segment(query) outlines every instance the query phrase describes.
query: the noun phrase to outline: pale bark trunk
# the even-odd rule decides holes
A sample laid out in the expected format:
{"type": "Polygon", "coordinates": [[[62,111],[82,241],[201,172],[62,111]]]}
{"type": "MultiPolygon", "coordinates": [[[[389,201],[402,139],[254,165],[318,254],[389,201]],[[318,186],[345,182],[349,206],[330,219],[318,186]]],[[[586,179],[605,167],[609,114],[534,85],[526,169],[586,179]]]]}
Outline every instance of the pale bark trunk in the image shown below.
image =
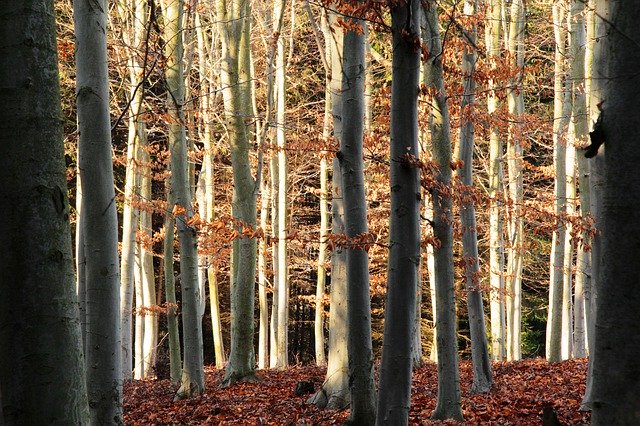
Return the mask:
{"type": "MultiPolygon", "coordinates": [[[[502,204],[501,186],[502,176],[501,167],[503,146],[495,124],[492,124],[490,130],[489,161],[489,194],[490,200],[489,217],[489,245],[490,259],[489,264],[490,286],[490,308],[492,360],[503,360],[506,354],[505,327],[505,287],[503,269],[503,248],[501,208],[502,204]]],[[[489,0],[488,5],[487,17],[488,21],[485,26],[485,34],[487,50],[487,59],[492,70],[496,69],[500,54],[500,30],[502,19],[500,0],[489,0]]],[[[497,81],[489,78],[489,92],[487,98],[487,110],[492,120],[496,120],[498,108],[497,81]]]]}
{"type": "MultiPolygon", "coordinates": [[[[3,274],[0,279],[0,385],[2,391],[2,415],[6,424],[89,424],[89,414],[74,277],[63,145],[63,131],[61,118],[53,1],[0,2],[0,26],[3,30],[3,58],[0,64],[3,88],[0,92],[0,215],[0,242],[5,251],[1,261],[3,274]]],[[[112,318],[113,324],[118,325],[117,318],[112,318]]]]}
{"type": "Polygon", "coordinates": [[[599,276],[602,280],[598,295],[593,360],[593,402],[592,425],[640,424],[640,356],[640,324],[637,319],[640,308],[640,218],[640,180],[638,132],[640,128],[640,119],[636,113],[640,108],[640,79],[636,72],[640,64],[640,52],[638,46],[637,20],[640,15],[640,3],[616,0],[597,1],[596,18],[604,23],[606,34],[596,45],[594,79],[601,85],[602,116],[601,129],[605,138],[605,183],[602,204],[602,269],[599,276]]]}
{"type": "MultiPolygon", "coordinates": [[[[431,417],[435,419],[452,419],[458,421],[463,421],[461,405],[460,382],[458,363],[454,283],[452,209],[452,197],[448,192],[437,187],[431,189],[434,205],[433,225],[435,238],[440,242],[439,247],[434,248],[435,271],[435,288],[437,304],[437,318],[436,327],[438,335],[437,343],[438,359],[438,395],[436,407],[431,417]]],[[[424,4],[425,29],[422,37],[430,53],[424,62],[425,70],[424,83],[432,90],[430,124],[433,143],[433,157],[438,169],[435,178],[437,184],[443,188],[450,188],[452,183],[450,127],[442,60],[442,44],[438,25],[437,6],[435,0],[424,4]]]]}
{"type": "Polygon", "coordinates": [[[167,61],[166,76],[168,89],[167,108],[172,117],[169,132],[169,144],[171,152],[171,190],[173,195],[172,204],[169,208],[175,214],[180,246],[180,271],[182,295],[183,340],[184,354],[181,385],[176,394],[175,399],[202,394],[204,390],[204,379],[201,323],[198,313],[198,268],[196,232],[187,222],[194,216],[188,170],[187,146],[184,113],[182,108],[184,101],[183,47],[182,36],[183,4],[182,0],[167,0],[162,3],[165,16],[165,36],[169,43],[165,46],[167,61]]]}
{"type": "Polygon", "coordinates": [[[354,244],[348,243],[346,247],[347,273],[349,384],[351,395],[351,411],[350,422],[354,424],[372,424],[375,420],[375,390],[373,370],[373,356],[371,336],[371,315],[369,285],[369,263],[367,247],[357,243],[358,237],[367,236],[368,230],[364,178],[363,154],[364,120],[365,40],[366,24],[363,20],[351,18],[348,22],[362,27],[362,33],[347,30],[344,37],[344,61],[342,85],[342,104],[343,124],[340,150],[337,155],[342,177],[346,235],[354,244]]]}
{"type": "MultiPolygon", "coordinates": [[[[342,247],[334,247],[331,256],[331,271],[330,304],[327,370],[326,377],[321,389],[309,399],[308,403],[314,404],[321,408],[336,409],[343,409],[350,404],[348,355],[347,346],[347,318],[348,314],[347,299],[346,270],[346,253],[342,247]]],[[[327,26],[325,30],[325,38],[330,41],[331,80],[329,89],[331,101],[331,112],[333,120],[333,136],[339,143],[342,138],[342,92],[343,30],[336,22],[338,17],[335,12],[327,10],[327,26]]],[[[332,166],[332,198],[331,202],[332,228],[331,232],[336,235],[345,233],[344,220],[344,208],[342,196],[342,182],[340,169],[337,158],[334,158],[332,166]]]]}
{"type": "Polygon", "coordinates": [[[566,136],[570,112],[570,93],[567,89],[570,83],[565,83],[565,70],[564,63],[566,52],[565,10],[564,5],[560,2],[553,4],[554,33],[556,46],[555,57],[554,98],[554,116],[553,137],[554,145],[555,193],[555,208],[556,224],[552,239],[550,262],[550,278],[549,301],[546,336],[546,359],[551,362],[561,361],[563,279],[564,261],[564,245],[566,230],[562,217],[566,212],[566,136]]]}
{"type": "MultiPolygon", "coordinates": [[[[573,276],[572,272],[573,266],[574,245],[572,235],[572,231],[573,227],[571,223],[567,223],[565,232],[564,251],[563,282],[562,307],[562,329],[561,356],[562,360],[567,360],[572,357],[573,349],[573,301],[572,297],[573,281],[573,276]]],[[[575,202],[577,196],[575,182],[575,159],[576,151],[573,142],[573,131],[571,128],[570,133],[566,146],[566,212],[568,217],[574,216],[576,208],[575,202]]]]}
{"type": "Polygon", "coordinates": [[[507,92],[508,107],[510,118],[509,133],[507,146],[508,178],[508,186],[511,202],[509,226],[509,240],[506,288],[507,314],[507,360],[519,360],[521,356],[521,292],[524,249],[524,215],[523,211],[524,203],[524,181],[522,131],[523,124],[522,119],[524,111],[524,90],[522,82],[524,70],[524,32],[525,6],[523,0],[514,0],[511,4],[509,33],[507,38],[511,70],[515,73],[507,92]]]}
{"type": "Polygon", "coordinates": [[[119,320],[119,293],[118,229],[112,164],[111,127],[109,112],[109,81],[107,65],[106,13],[107,7],[106,2],[75,1],[74,6],[74,25],[77,43],[76,60],[76,85],[79,135],[78,158],[81,179],[84,184],[82,202],[84,249],[86,257],[86,296],[87,340],[86,344],[87,388],[91,420],[91,424],[122,423],[122,375],[120,353],[121,338],[119,320]]]}
{"type": "MultiPolygon", "coordinates": [[[[287,248],[287,163],[285,147],[286,140],[285,129],[285,94],[286,86],[285,75],[286,61],[283,37],[278,37],[276,45],[275,78],[276,122],[277,170],[277,202],[278,206],[277,254],[275,260],[278,264],[277,270],[278,296],[276,342],[276,367],[285,369],[288,365],[288,326],[289,290],[287,248]]],[[[286,0],[274,0],[274,33],[279,32],[282,26],[282,18],[286,4],[286,0]]]]}
{"type": "Polygon", "coordinates": [[[224,103],[232,165],[234,186],[232,206],[233,215],[243,225],[239,227],[240,235],[234,242],[234,262],[231,290],[231,351],[225,372],[224,383],[231,384],[239,380],[249,380],[255,377],[255,362],[253,342],[254,328],[254,300],[256,260],[256,238],[243,235],[243,229],[254,230],[256,225],[256,183],[252,175],[249,159],[250,144],[247,126],[243,119],[251,104],[250,67],[250,46],[249,42],[251,10],[250,3],[246,0],[219,0],[217,6],[217,18],[222,41],[222,59],[221,80],[223,87],[224,103]]]}
{"type": "Polygon", "coordinates": [[[76,259],[76,292],[78,299],[79,313],[79,317],[81,332],[81,338],[83,353],[86,353],[86,263],[86,259],[84,247],[84,218],[82,214],[82,191],[81,176],[78,169],[76,177],[76,237],[75,241],[76,245],[76,259]]]}
{"type": "MultiPolygon", "coordinates": [[[[571,48],[572,54],[571,75],[574,83],[572,120],[573,120],[576,147],[581,147],[588,144],[588,123],[587,96],[585,74],[585,47],[586,43],[585,24],[585,3],[581,0],[573,0],[571,7],[571,48]]],[[[575,280],[574,311],[574,356],[580,358],[587,356],[586,342],[587,296],[590,292],[591,282],[590,252],[587,248],[591,246],[591,238],[588,232],[582,230],[578,247],[575,280]]],[[[577,152],[577,167],[581,216],[584,220],[591,215],[590,204],[590,169],[588,160],[583,156],[581,152],[577,152]]]]}
{"type": "MultiPolygon", "coordinates": [[[[464,78],[464,93],[461,104],[460,141],[458,159],[464,163],[457,173],[464,188],[461,192],[462,202],[460,209],[460,218],[462,230],[464,273],[465,284],[467,291],[467,304],[471,341],[471,347],[473,370],[473,382],[471,388],[472,393],[488,393],[492,384],[492,376],[484,314],[482,292],[480,286],[480,275],[476,218],[473,188],[473,174],[474,124],[473,119],[474,115],[476,86],[474,78],[476,58],[475,46],[465,44],[465,48],[462,59],[462,70],[464,78]]],[[[465,0],[464,15],[470,17],[475,15],[477,7],[477,0],[465,0]]],[[[477,29],[475,25],[468,33],[471,38],[471,43],[476,43],[477,35],[477,29]]]]}

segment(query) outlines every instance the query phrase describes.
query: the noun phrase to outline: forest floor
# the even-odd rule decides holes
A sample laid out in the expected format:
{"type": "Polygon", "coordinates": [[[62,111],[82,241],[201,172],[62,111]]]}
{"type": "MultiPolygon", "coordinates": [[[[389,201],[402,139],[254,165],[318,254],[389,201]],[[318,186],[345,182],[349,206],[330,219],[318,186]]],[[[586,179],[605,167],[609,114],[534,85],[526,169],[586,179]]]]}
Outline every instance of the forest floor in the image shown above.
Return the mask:
{"type": "MultiPolygon", "coordinates": [[[[166,380],[135,381],[124,386],[125,425],[321,425],[342,424],[349,416],[348,410],[339,411],[321,410],[305,403],[310,394],[296,396],[295,391],[297,383],[303,381],[313,382],[317,391],[323,382],[325,369],[313,366],[293,366],[284,371],[259,370],[259,382],[244,382],[225,388],[220,387],[223,371],[206,367],[206,393],[202,396],[174,402],[173,397],[177,387],[166,380]]],[[[541,358],[517,362],[494,363],[494,384],[490,394],[472,395],[469,391],[472,375],[470,361],[461,362],[462,407],[466,425],[541,425],[543,406],[553,406],[561,423],[571,425],[589,424],[590,413],[578,410],[584,392],[587,367],[586,359],[550,364],[541,358]]],[[[452,423],[430,421],[429,416],[436,406],[437,386],[437,369],[435,364],[429,363],[414,371],[410,420],[411,425],[432,425],[452,423]]]]}

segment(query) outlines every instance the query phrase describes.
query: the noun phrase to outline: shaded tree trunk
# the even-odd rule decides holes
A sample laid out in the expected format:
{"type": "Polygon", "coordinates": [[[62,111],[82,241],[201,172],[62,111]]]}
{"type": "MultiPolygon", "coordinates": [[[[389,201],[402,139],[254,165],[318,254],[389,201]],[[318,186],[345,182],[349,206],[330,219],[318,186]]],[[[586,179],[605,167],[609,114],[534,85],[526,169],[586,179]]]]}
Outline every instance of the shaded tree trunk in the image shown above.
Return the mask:
{"type": "Polygon", "coordinates": [[[433,225],[434,237],[440,242],[439,247],[434,247],[434,257],[435,289],[437,304],[436,326],[438,337],[436,342],[438,354],[438,396],[436,408],[432,414],[432,419],[453,419],[459,421],[463,419],[461,407],[460,383],[458,363],[454,284],[452,199],[450,191],[452,180],[450,127],[442,60],[442,45],[439,31],[436,2],[430,2],[424,5],[423,11],[425,20],[423,39],[430,54],[424,61],[425,71],[425,84],[432,91],[430,125],[433,143],[433,157],[437,167],[435,188],[431,188],[434,205],[433,225]]]}
{"type": "MultiPolygon", "coordinates": [[[[3,87],[0,91],[0,215],[0,242],[6,251],[1,258],[0,296],[0,387],[2,391],[2,417],[7,424],[89,424],[89,415],[74,276],[64,156],[53,1],[0,2],[0,27],[2,31],[3,59],[0,63],[3,87]]],[[[88,92],[82,98],[95,96],[88,92]]]]}
{"type": "Polygon", "coordinates": [[[400,3],[391,7],[393,52],[392,67],[391,123],[391,145],[390,149],[391,167],[391,209],[389,227],[389,250],[383,348],[380,372],[380,386],[377,424],[408,424],[412,370],[412,352],[416,307],[416,296],[419,280],[418,272],[420,257],[420,181],[417,163],[419,158],[417,105],[419,92],[420,52],[415,43],[420,38],[420,1],[410,0],[405,3],[400,3]]]}

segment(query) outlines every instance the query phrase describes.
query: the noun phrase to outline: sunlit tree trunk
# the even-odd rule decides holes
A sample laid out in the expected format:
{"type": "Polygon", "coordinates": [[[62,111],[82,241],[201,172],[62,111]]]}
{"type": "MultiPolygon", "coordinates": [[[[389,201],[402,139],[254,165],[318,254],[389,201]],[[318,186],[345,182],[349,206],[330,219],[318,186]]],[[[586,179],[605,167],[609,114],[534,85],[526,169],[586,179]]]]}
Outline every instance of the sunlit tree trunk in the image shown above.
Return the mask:
{"type": "Polygon", "coordinates": [[[76,35],[76,97],[78,112],[78,162],[83,188],[82,203],[84,252],[86,257],[86,341],[87,388],[91,420],[91,424],[122,423],[122,375],[120,353],[121,338],[119,320],[119,290],[118,229],[113,174],[111,138],[111,127],[109,111],[109,79],[107,65],[106,2],[76,1],[74,5],[74,27],[76,35]]]}
{"type": "MultiPolygon", "coordinates": [[[[213,118],[211,111],[211,102],[215,92],[214,87],[214,79],[215,69],[212,64],[217,60],[214,56],[215,50],[206,46],[217,46],[216,40],[213,35],[210,40],[207,36],[201,14],[196,12],[196,32],[199,54],[199,65],[201,92],[201,107],[203,122],[203,133],[204,151],[202,171],[204,191],[203,204],[204,210],[202,216],[209,224],[215,220],[215,174],[214,159],[218,149],[214,143],[211,125],[213,118]]],[[[209,303],[210,307],[215,360],[216,367],[220,369],[224,367],[226,360],[222,335],[222,328],[220,316],[218,282],[217,278],[218,268],[215,257],[210,255],[204,257],[209,288],[209,303]]],[[[214,35],[217,30],[213,29],[214,35]]]]}
{"type": "Polygon", "coordinates": [[[256,225],[256,183],[252,175],[249,159],[250,142],[247,125],[244,121],[244,115],[250,105],[250,46],[249,42],[251,9],[249,0],[219,0],[217,4],[217,17],[222,43],[222,57],[221,80],[232,165],[234,186],[232,208],[233,216],[242,224],[238,229],[240,234],[234,242],[234,264],[231,291],[231,351],[225,372],[224,383],[231,384],[239,380],[252,379],[255,374],[255,360],[253,343],[254,327],[254,298],[256,267],[256,239],[252,236],[242,235],[244,230],[252,232],[256,225]]]}
{"type": "MultiPolygon", "coordinates": [[[[571,7],[571,76],[574,86],[573,94],[572,115],[576,147],[581,147],[588,144],[588,125],[587,96],[585,74],[585,53],[586,47],[585,20],[585,3],[581,0],[572,0],[571,7]]],[[[591,279],[590,252],[591,238],[587,231],[582,231],[577,246],[577,255],[575,279],[574,312],[574,333],[573,337],[574,345],[574,356],[580,358],[586,356],[586,317],[586,294],[590,293],[591,279]]],[[[590,169],[588,161],[579,150],[576,155],[579,190],[580,212],[583,219],[590,216],[590,169]]]]}
{"type": "Polygon", "coordinates": [[[118,10],[121,20],[129,25],[128,31],[123,31],[123,35],[130,48],[128,63],[129,67],[129,94],[130,100],[128,126],[127,159],[124,192],[124,203],[122,219],[122,233],[120,275],[120,301],[122,361],[122,372],[125,380],[131,380],[133,371],[133,348],[132,331],[135,259],[136,235],[139,223],[139,209],[133,205],[139,200],[139,173],[137,166],[140,138],[138,123],[142,107],[143,93],[142,80],[145,72],[144,67],[143,53],[148,46],[143,46],[146,36],[146,27],[148,20],[144,1],[140,0],[126,1],[118,1],[118,10]]]}
{"type": "Polygon", "coordinates": [[[566,137],[570,113],[570,92],[565,81],[565,68],[564,64],[566,51],[565,9],[564,1],[553,3],[552,7],[556,48],[555,54],[553,139],[554,143],[555,195],[555,206],[556,224],[552,239],[550,262],[550,277],[549,306],[547,318],[546,349],[546,359],[551,362],[561,361],[562,315],[564,252],[564,245],[566,229],[562,216],[566,213],[566,137]]]}
{"type": "Polygon", "coordinates": [[[165,54],[167,58],[166,75],[168,89],[167,106],[170,116],[169,144],[171,153],[171,190],[173,195],[172,204],[168,209],[174,212],[180,245],[180,275],[182,295],[182,313],[184,358],[181,385],[176,394],[177,399],[204,393],[204,379],[201,322],[198,313],[198,267],[196,230],[187,223],[193,216],[192,198],[189,179],[185,122],[183,108],[184,96],[183,45],[182,40],[183,0],[165,0],[162,5],[165,16],[165,37],[168,42],[165,47],[165,54]]]}
{"type": "Polygon", "coordinates": [[[640,51],[638,47],[637,20],[640,15],[640,3],[616,0],[597,1],[596,19],[603,20],[606,34],[597,44],[594,63],[594,80],[599,80],[601,85],[602,116],[601,129],[605,139],[605,184],[602,205],[603,227],[601,285],[598,291],[595,344],[593,356],[593,388],[592,425],[640,424],[640,356],[640,324],[637,319],[640,308],[640,213],[640,203],[640,147],[638,140],[640,117],[634,112],[640,110],[640,78],[636,72],[640,65],[640,51]]]}
{"type": "Polygon", "coordinates": [[[434,279],[437,304],[436,327],[438,335],[437,343],[438,359],[438,395],[436,407],[431,417],[435,419],[451,419],[462,422],[463,417],[461,407],[460,381],[458,365],[455,298],[454,287],[452,197],[448,190],[452,184],[450,127],[442,60],[443,49],[438,25],[437,4],[434,0],[423,4],[424,21],[423,40],[430,55],[424,59],[425,74],[424,81],[431,93],[430,101],[431,105],[430,125],[433,144],[433,159],[438,169],[435,178],[437,187],[431,189],[434,206],[433,224],[434,236],[439,242],[439,246],[434,248],[434,279]]]}
{"type": "MultiPolygon", "coordinates": [[[[7,425],[89,424],[89,414],[73,266],[65,169],[57,60],[53,1],[0,2],[0,25],[3,29],[3,52],[0,67],[2,86],[0,93],[0,183],[0,242],[5,251],[1,261],[3,273],[0,280],[0,376],[3,409],[0,417],[7,425]]],[[[83,77],[82,103],[96,98],[93,88],[84,81],[83,77]]],[[[109,210],[109,227],[115,223],[115,202],[109,210]]],[[[108,309],[118,309],[113,300],[107,300],[108,309]]],[[[97,147],[104,148],[105,139],[97,140],[97,147]]],[[[107,326],[118,324],[117,314],[107,326]]],[[[113,253],[108,249],[108,262],[113,261],[113,253]]],[[[106,228],[109,240],[113,237],[112,229],[106,228]]],[[[103,262],[98,252],[93,262],[103,262]]],[[[94,263],[88,273],[96,274],[94,263]]]]}
{"type": "Polygon", "coordinates": [[[511,79],[507,94],[508,107],[510,120],[507,148],[508,178],[508,187],[511,204],[508,228],[509,232],[508,257],[507,270],[505,284],[506,291],[507,335],[507,360],[519,360],[521,356],[521,292],[524,251],[524,222],[523,209],[524,205],[523,152],[522,129],[523,125],[524,101],[523,79],[524,75],[524,40],[525,6],[523,0],[513,0],[511,4],[509,32],[507,36],[510,67],[515,76],[511,79]]]}
{"type": "MultiPolygon", "coordinates": [[[[562,317],[562,331],[561,354],[562,360],[571,359],[573,350],[572,346],[573,342],[573,300],[572,296],[573,286],[573,276],[572,272],[573,268],[574,244],[572,235],[573,227],[571,223],[567,223],[565,232],[564,251],[563,274],[562,317]]],[[[570,217],[574,216],[576,211],[576,199],[577,195],[575,181],[575,164],[576,150],[574,144],[573,130],[571,125],[566,146],[566,196],[567,200],[566,207],[567,216],[570,217]]]]}
{"type": "MultiPolygon", "coordinates": [[[[490,286],[491,352],[492,360],[503,360],[506,354],[505,327],[505,289],[502,258],[503,246],[501,209],[502,203],[502,191],[501,186],[502,176],[501,167],[503,146],[496,126],[498,106],[498,83],[494,78],[490,78],[487,99],[487,110],[493,123],[490,129],[489,156],[489,195],[490,199],[489,216],[489,264],[490,286]]],[[[502,19],[500,0],[487,0],[487,21],[485,25],[485,32],[487,59],[492,70],[496,70],[500,55],[500,31],[502,19]]]]}
{"type": "MultiPolygon", "coordinates": [[[[460,142],[457,159],[463,162],[462,166],[458,170],[458,176],[463,186],[462,195],[462,204],[460,208],[460,218],[462,230],[464,273],[465,284],[467,291],[467,303],[471,341],[471,347],[473,370],[473,381],[471,389],[472,393],[485,393],[490,390],[492,383],[492,375],[484,313],[482,294],[480,286],[480,275],[477,230],[473,186],[473,173],[472,169],[474,144],[474,117],[476,84],[474,78],[476,58],[475,45],[465,44],[462,60],[462,69],[464,80],[464,93],[461,104],[460,142]]],[[[474,20],[477,8],[477,0],[465,0],[464,15],[474,20]]],[[[475,22],[472,29],[468,33],[471,38],[470,43],[475,44],[477,39],[477,30],[475,22]]]]}
{"type": "MultiPolygon", "coordinates": [[[[327,372],[326,377],[321,389],[309,399],[308,403],[314,404],[321,408],[340,409],[347,407],[350,401],[349,386],[347,339],[347,296],[346,273],[346,252],[341,246],[334,246],[331,256],[331,277],[327,372]]],[[[343,30],[336,22],[338,17],[336,13],[328,9],[327,14],[327,26],[323,29],[325,38],[329,40],[329,52],[331,75],[329,91],[333,124],[333,136],[338,143],[342,140],[342,92],[343,30]]],[[[341,174],[337,158],[334,157],[332,166],[331,211],[332,217],[331,232],[337,235],[345,232],[341,174]]]]}

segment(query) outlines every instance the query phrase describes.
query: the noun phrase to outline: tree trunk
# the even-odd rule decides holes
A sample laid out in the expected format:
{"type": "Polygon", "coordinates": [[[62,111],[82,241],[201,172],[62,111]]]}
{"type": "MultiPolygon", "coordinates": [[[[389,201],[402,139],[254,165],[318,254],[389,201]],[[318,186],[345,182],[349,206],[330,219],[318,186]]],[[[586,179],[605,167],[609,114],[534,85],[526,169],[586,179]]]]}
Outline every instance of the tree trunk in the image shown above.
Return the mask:
{"type": "Polygon", "coordinates": [[[74,25],[77,43],[76,60],[76,85],[79,135],[78,160],[81,179],[84,184],[82,202],[84,251],[86,258],[86,270],[87,366],[87,388],[91,420],[91,424],[122,423],[122,378],[120,352],[121,341],[119,319],[119,292],[118,229],[112,163],[111,130],[109,111],[109,81],[107,65],[106,12],[107,2],[75,1],[74,6],[74,25]]]}
{"type": "Polygon", "coordinates": [[[460,382],[458,364],[455,300],[454,287],[452,198],[449,191],[452,183],[450,127],[442,61],[442,45],[439,30],[436,2],[430,1],[424,5],[425,28],[423,38],[430,54],[424,61],[425,71],[425,84],[432,91],[430,125],[433,143],[433,157],[437,167],[436,186],[431,191],[434,203],[433,227],[435,238],[441,243],[434,250],[435,288],[437,304],[437,319],[436,326],[438,337],[437,341],[438,361],[438,398],[436,407],[432,415],[432,419],[451,419],[462,422],[463,417],[461,407],[460,382]]]}
{"type": "Polygon", "coordinates": [[[349,383],[351,395],[351,414],[349,422],[353,424],[372,424],[375,420],[375,390],[373,370],[373,357],[371,335],[371,310],[370,305],[368,248],[365,243],[358,243],[358,239],[368,235],[368,231],[363,162],[365,57],[364,53],[366,25],[364,20],[351,18],[349,22],[362,28],[362,33],[347,29],[344,38],[344,61],[342,85],[342,112],[343,116],[342,141],[337,156],[341,170],[345,216],[345,231],[350,242],[346,245],[348,320],[349,383]]]}
{"type": "Polygon", "coordinates": [[[640,424],[640,359],[637,355],[640,350],[640,324],[637,319],[640,308],[640,214],[638,207],[640,203],[640,146],[637,142],[640,121],[637,114],[629,113],[640,108],[640,78],[635,71],[640,65],[640,53],[638,49],[637,18],[640,14],[640,4],[636,2],[610,0],[597,3],[596,18],[603,21],[607,36],[601,38],[596,48],[594,79],[601,83],[602,130],[606,139],[605,164],[605,183],[602,212],[604,225],[603,236],[601,279],[597,303],[595,346],[593,356],[593,402],[592,425],[640,424]]]}
{"type": "Polygon", "coordinates": [[[0,92],[0,183],[0,242],[5,251],[1,259],[0,298],[0,387],[2,391],[3,418],[6,424],[89,424],[89,415],[73,265],[64,157],[53,1],[0,2],[0,26],[2,30],[3,58],[0,64],[3,88],[0,92]]]}
{"type": "Polygon", "coordinates": [[[165,47],[167,60],[166,75],[168,90],[167,108],[171,117],[169,136],[169,144],[171,152],[171,175],[172,205],[168,207],[174,214],[177,226],[180,248],[180,275],[182,294],[182,314],[184,358],[181,385],[176,394],[176,399],[202,394],[204,390],[204,379],[201,322],[198,313],[198,267],[196,230],[187,223],[193,216],[192,198],[189,179],[184,112],[182,108],[184,103],[184,82],[182,34],[183,4],[182,0],[167,0],[162,3],[165,16],[165,37],[168,42],[165,47]]]}
{"type": "MultiPolygon", "coordinates": [[[[419,1],[413,0],[399,4],[391,7],[393,52],[392,67],[391,124],[391,145],[390,149],[391,167],[391,209],[389,227],[389,250],[383,348],[380,372],[380,386],[377,424],[408,424],[412,370],[412,349],[416,309],[416,296],[419,280],[418,270],[420,257],[420,181],[417,163],[419,158],[417,107],[418,103],[420,68],[420,51],[413,42],[420,37],[420,14],[422,9],[419,1]]],[[[428,6],[435,8],[435,3],[428,6]]]]}
{"type": "MultiPolygon", "coordinates": [[[[480,278],[477,230],[474,197],[472,168],[474,144],[474,116],[476,84],[474,78],[476,58],[475,46],[466,44],[462,60],[462,70],[464,78],[464,94],[462,98],[461,107],[460,141],[458,159],[464,163],[458,171],[458,175],[463,186],[460,214],[462,233],[464,272],[465,285],[467,290],[467,304],[471,341],[471,347],[473,370],[473,382],[471,388],[471,393],[488,393],[492,384],[492,374],[488,346],[480,278]]],[[[477,7],[477,0],[465,0],[464,15],[470,17],[475,15],[477,7]]],[[[475,45],[477,37],[477,29],[475,23],[473,27],[468,33],[471,38],[471,43],[475,45]]]]}
{"type": "MultiPolygon", "coordinates": [[[[349,374],[347,343],[347,319],[348,315],[346,273],[346,252],[341,246],[334,246],[331,256],[331,274],[329,327],[327,369],[326,377],[321,389],[309,399],[308,403],[314,404],[321,408],[336,409],[343,409],[348,406],[350,401],[349,384],[349,374]]],[[[325,39],[329,40],[329,56],[331,64],[331,80],[328,94],[331,99],[331,112],[333,120],[333,136],[339,144],[342,139],[342,109],[343,28],[336,24],[338,17],[335,12],[327,9],[327,25],[325,29],[325,39]]],[[[344,219],[344,207],[342,193],[342,178],[338,160],[334,157],[332,167],[331,195],[332,233],[336,235],[343,234],[345,230],[344,219]]]]}
{"type": "Polygon", "coordinates": [[[251,173],[249,158],[250,141],[244,117],[250,102],[250,46],[249,42],[251,9],[249,0],[218,0],[217,16],[220,33],[222,37],[222,58],[221,81],[224,88],[223,92],[225,112],[232,164],[234,189],[233,193],[232,210],[234,217],[237,221],[238,238],[234,241],[234,264],[231,291],[231,351],[225,372],[224,383],[228,385],[240,380],[252,380],[255,376],[255,362],[253,342],[254,328],[254,300],[256,260],[256,240],[252,235],[256,225],[256,183],[251,173]],[[250,235],[243,235],[246,230],[250,235]]]}
{"type": "MultiPolygon", "coordinates": [[[[496,125],[491,123],[490,132],[489,157],[489,194],[490,200],[489,217],[489,251],[490,255],[489,268],[491,293],[490,295],[491,343],[493,360],[503,360],[506,354],[505,329],[505,289],[502,258],[503,248],[501,208],[503,203],[501,197],[501,186],[502,176],[501,167],[503,146],[496,125]]],[[[500,55],[500,30],[502,19],[500,0],[489,0],[485,29],[486,34],[487,58],[492,71],[496,71],[500,55]]],[[[489,92],[487,98],[487,110],[492,122],[497,121],[498,105],[498,84],[495,79],[489,78],[489,92]]]]}
{"type": "Polygon", "coordinates": [[[566,52],[565,10],[562,3],[553,3],[553,14],[556,49],[555,56],[554,97],[554,124],[553,129],[555,181],[555,210],[556,224],[552,239],[550,262],[550,284],[546,339],[546,359],[551,362],[561,361],[562,317],[563,280],[564,258],[564,244],[566,229],[562,218],[566,211],[566,136],[570,112],[570,92],[568,88],[570,82],[565,84],[564,63],[566,52]]]}

